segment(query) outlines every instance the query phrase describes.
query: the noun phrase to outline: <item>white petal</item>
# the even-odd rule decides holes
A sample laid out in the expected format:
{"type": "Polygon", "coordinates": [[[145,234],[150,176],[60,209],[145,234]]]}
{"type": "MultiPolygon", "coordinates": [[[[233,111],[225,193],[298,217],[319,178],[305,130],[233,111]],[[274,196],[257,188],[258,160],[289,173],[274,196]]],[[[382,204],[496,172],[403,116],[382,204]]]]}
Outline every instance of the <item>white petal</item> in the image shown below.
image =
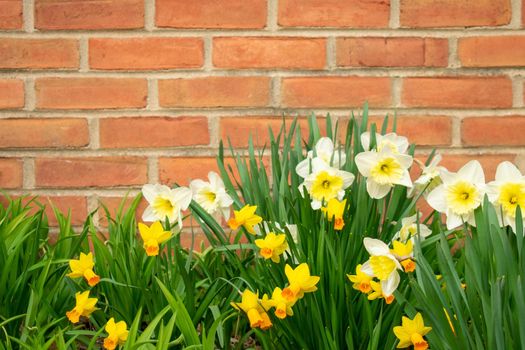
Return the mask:
{"type": "Polygon", "coordinates": [[[145,184],[142,188],[142,193],[145,199],[150,203],[152,203],[155,199],[157,196],[156,186],[152,184],[145,184]]]}
{"type": "Polygon", "coordinates": [[[474,184],[485,184],[485,177],[480,163],[476,160],[471,160],[460,169],[457,174],[460,177],[474,184]]]}
{"type": "Polygon", "coordinates": [[[389,296],[393,294],[396,290],[400,282],[400,278],[399,273],[395,269],[386,280],[382,281],[381,280],[381,285],[382,291],[384,296],[389,296]]]}
{"type": "Polygon", "coordinates": [[[172,190],[172,200],[179,205],[182,210],[186,210],[189,206],[191,202],[192,198],[192,193],[190,189],[186,187],[179,187],[172,190]]]}
{"type": "Polygon", "coordinates": [[[217,193],[217,196],[219,204],[222,207],[228,207],[232,205],[233,204],[233,200],[227,193],[220,191],[222,192],[217,193]]]}
{"type": "Polygon", "coordinates": [[[399,136],[395,133],[389,133],[385,135],[384,134],[382,142],[389,142],[397,146],[397,152],[401,153],[405,153],[409,146],[409,143],[407,138],[403,136],[399,136]]]}
{"type": "Polygon", "coordinates": [[[151,206],[148,206],[143,213],[142,217],[142,221],[147,222],[152,222],[157,221],[157,220],[156,216],[155,216],[151,206]]]}
{"type": "Polygon", "coordinates": [[[443,213],[447,211],[447,205],[444,188],[445,190],[445,185],[441,184],[431,191],[428,195],[426,199],[428,203],[431,207],[439,212],[443,213]]]}
{"type": "Polygon", "coordinates": [[[230,212],[231,214],[230,207],[228,206],[226,207],[221,207],[220,209],[223,216],[226,221],[228,221],[230,217],[230,212]]]}
{"type": "Polygon", "coordinates": [[[346,171],[337,171],[337,175],[341,177],[343,181],[343,188],[345,189],[349,187],[353,182],[355,178],[354,174],[351,173],[346,171]]]}
{"type": "Polygon", "coordinates": [[[196,194],[203,188],[210,185],[210,184],[200,179],[195,179],[190,182],[189,186],[191,190],[194,195],[196,194]]]}
{"type": "Polygon", "coordinates": [[[493,181],[489,183],[488,183],[485,189],[487,195],[489,199],[492,203],[496,202],[500,194],[499,187],[501,186],[501,182],[499,181],[493,181]]]}
{"type": "Polygon", "coordinates": [[[322,202],[318,200],[312,200],[311,205],[312,209],[317,210],[319,210],[321,208],[322,204],[322,202]]]}
{"type": "Polygon", "coordinates": [[[454,214],[450,211],[448,211],[447,214],[447,219],[446,221],[447,229],[451,230],[463,225],[463,219],[459,216],[455,214],[454,214]]]}
{"type": "Polygon", "coordinates": [[[379,184],[371,179],[372,178],[367,178],[366,187],[367,187],[367,191],[371,198],[378,199],[380,199],[386,196],[392,187],[388,184],[384,185],[379,184]]]}
{"type": "Polygon", "coordinates": [[[310,172],[310,166],[311,158],[306,158],[297,164],[296,169],[295,169],[297,174],[301,177],[304,178],[306,178],[310,172]]]}
{"type": "Polygon", "coordinates": [[[401,154],[397,155],[396,154],[396,158],[403,168],[407,169],[411,166],[413,161],[413,157],[409,155],[401,154]]]}
{"type": "Polygon", "coordinates": [[[370,255],[390,255],[390,251],[387,245],[382,241],[378,239],[368,238],[370,237],[366,237],[363,239],[363,243],[366,249],[370,255]]]}
{"type": "Polygon", "coordinates": [[[363,264],[362,264],[361,268],[361,272],[362,272],[371,277],[375,277],[373,270],[370,263],[370,260],[368,260],[363,264]]]}
{"type": "Polygon", "coordinates": [[[409,172],[406,169],[403,173],[403,176],[395,183],[406,187],[412,187],[412,182],[410,178],[409,172]]]}
{"type": "Polygon", "coordinates": [[[441,168],[440,171],[440,176],[444,184],[447,185],[455,183],[457,181],[458,177],[456,173],[451,172],[444,168],[441,168]]]}
{"type": "Polygon", "coordinates": [[[504,161],[498,165],[496,172],[496,180],[503,182],[517,182],[521,181],[523,177],[520,171],[515,165],[508,161],[504,161]]]}
{"type": "MultiPolygon", "coordinates": [[[[361,137],[361,142],[363,147],[365,151],[368,151],[370,148],[370,132],[364,132],[363,134],[362,132],[360,139],[361,137]]],[[[377,138],[377,135],[376,136],[377,138]]]]}
{"type": "Polygon", "coordinates": [[[213,189],[214,188],[217,192],[217,190],[225,187],[223,182],[220,176],[216,172],[210,171],[208,174],[208,178],[213,189]]]}
{"type": "Polygon", "coordinates": [[[327,137],[323,137],[318,140],[318,141],[315,146],[315,148],[317,156],[327,155],[330,158],[334,151],[334,145],[331,139],[327,137]]]}

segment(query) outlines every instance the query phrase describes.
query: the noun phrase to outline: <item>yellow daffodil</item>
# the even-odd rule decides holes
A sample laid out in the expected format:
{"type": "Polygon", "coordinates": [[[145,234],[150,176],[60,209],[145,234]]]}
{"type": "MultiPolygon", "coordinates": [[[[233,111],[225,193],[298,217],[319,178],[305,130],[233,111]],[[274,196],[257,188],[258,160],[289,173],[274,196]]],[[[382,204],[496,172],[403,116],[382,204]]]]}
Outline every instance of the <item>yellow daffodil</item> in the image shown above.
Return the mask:
{"type": "Polygon", "coordinates": [[[384,281],[390,278],[397,273],[396,269],[400,269],[402,268],[395,256],[391,252],[387,245],[379,239],[374,239],[367,237],[362,241],[371,258],[366,262],[365,262],[361,268],[362,271],[372,277],[377,277],[380,281],[384,281]]]}
{"type": "MultiPolygon", "coordinates": [[[[242,293],[241,303],[233,303],[231,304],[235,309],[244,311],[246,313],[252,328],[260,328],[263,330],[270,328],[272,324],[266,311],[262,305],[262,301],[258,297],[258,292],[257,294],[247,289],[242,293]]],[[[266,299],[266,305],[268,302],[266,299]]]]}
{"type": "Polygon", "coordinates": [[[356,267],[356,273],[357,274],[353,275],[348,274],[347,276],[349,279],[353,284],[353,288],[363,293],[367,294],[372,291],[371,283],[372,279],[370,276],[362,272],[361,269],[362,265],[360,264],[359,263],[356,267]]]}
{"type": "Polygon", "coordinates": [[[397,240],[393,240],[393,248],[391,251],[394,256],[398,259],[403,267],[405,272],[413,272],[416,266],[414,261],[412,260],[413,256],[413,245],[412,240],[408,240],[407,243],[403,243],[397,240]]]}
{"type": "Polygon", "coordinates": [[[254,235],[255,233],[254,226],[262,222],[262,217],[255,214],[257,206],[246,205],[239,210],[234,210],[234,217],[229,219],[228,222],[229,227],[233,230],[235,230],[242,226],[251,234],[254,235]]]}
{"type": "Polygon", "coordinates": [[[343,216],[345,210],[346,204],[346,199],[340,201],[334,198],[327,202],[327,206],[322,208],[323,212],[325,212],[329,222],[334,221],[334,230],[340,230],[344,227],[344,223],[343,216]]]}
{"type": "Polygon", "coordinates": [[[511,227],[514,232],[516,232],[516,212],[518,205],[520,207],[523,219],[525,219],[525,178],[514,164],[507,161],[499,164],[496,173],[495,181],[491,182],[487,185],[487,194],[492,203],[496,206],[496,212],[502,225],[507,225],[511,227]]]}
{"type": "Polygon", "coordinates": [[[82,293],[78,292],[75,294],[76,304],[74,308],[70,311],[66,312],[67,318],[73,323],[79,322],[80,316],[88,317],[92,312],[96,310],[95,306],[98,300],[97,298],[89,298],[89,290],[82,293]]]}
{"type": "Polygon", "coordinates": [[[393,153],[389,147],[378,152],[376,151],[367,151],[357,154],[355,158],[355,162],[360,173],[367,178],[366,183],[367,191],[371,198],[378,199],[385,197],[395,185],[399,185],[411,188],[412,184],[408,170],[412,164],[413,158],[409,155],[397,153],[393,153]]]}
{"type": "Polygon", "coordinates": [[[399,284],[400,280],[399,274],[395,273],[392,278],[390,278],[387,280],[378,282],[376,281],[371,281],[370,283],[372,291],[368,296],[368,300],[374,300],[380,298],[384,298],[386,304],[391,304],[395,298],[393,294],[397,288],[399,284]]]}
{"type": "Polygon", "coordinates": [[[277,318],[283,319],[287,316],[293,316],[293,312],[292,308],[295,303],[295,300],[289,300],[285,298],[282,294],[282,290],[276,286],[272,294],[272,306],[275,307],[275,314],[277,318]]]}
{"type": "Polygon", "coordinates": [[[289,285],[283,289],[282,294],[285,299],[289,301],[294,301],[303,297],[305,293],[309,292],[313,292],[317,290],[316,284],[319,282],[320,278],[319,276],[311,276],[309,268],[306,263],[302,263],[293,270],[288,264],[285,267],[285,273],[288,279],[289,285]]]}
{"type": "Polygon", "coordinates": [[[474,210],[481,205],[485,190],[485,179],[482,167],[478,161],[472,160],[465,165],[456,173],[452,173],[445,170],[441,170],[441,178],[444,183],[437,187],[428,194],[427,200],[430,206],[436,210],[447,215],[446,225],[448,229],[454,229],[466,222],[475,225],[474,216],[474,210]]]}
{"type": "Polygon", "coordinates": [[[105,327],[105,329],[108,335],[104,340],[104,344],[103,345],[105,349],[109,350],[113,350],[119,345],[123,345],[127,339],[128,335],[127,325],[124,321],[120,321],[115,324],[114,318],[110,318],[105,327]]]}
{"type": "Polygon", "coordinates": [[[93,268],[94,267],[93,256],[91,252],[87,253],[89,254],[80,253],[80,256],[78,260],[72,259],[68,262],[72,272],[67,275],[68,277],[75,278],[79,278],[84,277],[85,279],[91,287],[95,286],[100,281],[100,277],[94,273],[93,268]]]}
{"type": "Polygon", "coordinates": [[[284,253],[288,246],[286,240],[286,234],[276,234],[272,232],[269,232],[264,239],[256,239],[255,243],[260,249],[260,255],[266,259],[272,259],[273,262],[278,263],[280,262],[280,255],[284,253]]]}
{"type": "Polygon", "coordinates": [[[412,321],[409,317],[402,316],[402,326],[397,326],[393,328],[394,333],[399,340],[399,345],[398,343],[397,348],[406,348],[414,345],[414,350],[424,350],[428,349],[428,344],[423,337],[429,332],[431,331],[432,327],[425,327],[423,319],[420,313],[417,313],[412,321]]]}
{"type": "Polygon", "coordinates": [[[155,256],[159,254],[159,245],[164,242],[168,240],[171,236],[171,231],[165,231],[160,222],[156,221],[149,227],[142,223],[138,224],[140,235],[144,242],[144,247],[148,256],[155,256]]]}
{"type": "Polygon", "coordinates": [[[163,221],[167,219],[172,223],[177,222],[181,228],[182,226],[182,211],[188,208],[192,199],[192,193],[190,189],[186,187],[179,187],[171,190],[168,186],[157,184],[145,184],[142,189],[142,194],[149,204],[143,213],[142,220],[146,222],[163,221]]]}

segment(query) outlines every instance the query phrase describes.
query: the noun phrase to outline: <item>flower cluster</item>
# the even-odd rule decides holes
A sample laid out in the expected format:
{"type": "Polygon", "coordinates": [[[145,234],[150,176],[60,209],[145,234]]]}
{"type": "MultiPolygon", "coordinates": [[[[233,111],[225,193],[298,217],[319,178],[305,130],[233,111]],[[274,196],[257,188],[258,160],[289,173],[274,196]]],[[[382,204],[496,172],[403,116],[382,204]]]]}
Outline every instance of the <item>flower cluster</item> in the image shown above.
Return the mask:
{"type": "Polygon", "coordinates": [[[274,307],[274,314],[278,319],[283,319],[289,316],[293,316],[293,312],[292,308],[299,299],[303,298],[305,293],[313,292],[317,290],[316,284],[320,281],[320,276],[311,276],[309,268],[305,262],[293,269],[288,263],[285,267],[285,273],[288,280],[288,285],[283,289],[275,287],[270,299],[267,294],[263,295],[262,299],[259,299],[258,294],[246,289],[242,294],[241,303],[232,303],[232,307],[245,312],[252,328],[259,328],[263,330],[270,328],[272,323],[268,313],[274,307]]]}

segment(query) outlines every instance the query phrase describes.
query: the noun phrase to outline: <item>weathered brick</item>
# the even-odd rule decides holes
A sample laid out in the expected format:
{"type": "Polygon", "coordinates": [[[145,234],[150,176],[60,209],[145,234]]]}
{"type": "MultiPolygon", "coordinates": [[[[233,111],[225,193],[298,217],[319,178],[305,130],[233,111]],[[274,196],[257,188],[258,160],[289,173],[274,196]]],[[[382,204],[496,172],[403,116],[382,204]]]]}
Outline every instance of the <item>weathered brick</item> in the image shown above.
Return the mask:
{"type": "Polygon", "coordinates": [[[37,158],[35,161],[35,177],[37,187],[62,187],[66,188],[85,187],[103,187],[126,186],[139,186],[147,182],[147,162],[145,158],[129,157],[87,157],[85,158],[37,158]]]}
{"type": "Polygon", "coordinates": [[[458,42],[458,55],[462,66],[469,67],[520,67],[525,66],[525,36],[494,36],[490,37],[474,37],[460,38],[458,42]]]}
{"type": "Polygon", "coordinates": [[[264,106],[269,103],[269,94],[270,82],[268,77],[207,77],[203,78],[159,80],[159,101],[161,106],[166,107],[247,107],[264,106]]]}
{"type": "Polygon", "coordinates": [[[470,76],[468,77],[427,77],[407,78],[403,80],[402,97],[403,106],[412,107],[458,108],[507,108],[512,106],[512,87],[510,79],[506,77],[478,77],[470,76]]]}
{"type": "Polygon", "coordinates": [[[220,68],[272,68],[295,69],[321,69],[325,67],[326,55],[326,40],[317,38],[271,37],[222,37],[213,39],[213,65],[220,68]]]}
{"type": "Polygon", "coordinates": [[[159,179],[161,183],[169,184],[188,185],[191,180],[196,179],[206,179],[209,172],[214,171],[218,172],[217,161],[214,157],[181,157],[167,158],[163,157],[159,159],[158,167],[159,171],[159,179]]]}
{"type": "Polygon", "coordinates": [[[109,118],[100,120],[100,145],[104,148],[115,148],[140,147],[144,148],[167,147],[198,145],[207,145],[210,141],[207,119],[204,117],[179,117],[175,118],[161,117],[126,117],[124,118],[109,118]]]}
{"type": "Polygon", "coordinates": [[[325,107],[329,108],[338,107],[359,107],[367,100],[371,106],[377,107],[382,106],[389,106],[391,103],[391,86],[389,78],[377,77],[291,77],[282,79],[282,102],[284,106],[291,107],[302,107],[306,108],[325,107]]]}
{"type": "Polygon", "coordinates": [[[89,42],[89,64],[91,68],[105,70],[156,70],[186,68],[196,68],[202,66],[204,58],[203,39],[191,38],[147,38],[92,38],[89,42]]]}
{"type": "Polygon", "coordinates": [[[106,0],[102,1],[98,0],[35,0],[35,27],[41,30],[79,30],[83,29],[92,30],[115,29],[127,29],[140,28],[144,26],[144,4],[143,0],[106,0]]]}
{"type": "Polygon", "coordinates": [[[492,117],[477,117],[463,118],[461,125],[461,133],[462,143],[467,146],[525,146],[525,139],[523,132],[525,129],[525,116],[496,116],[492,117]]]}
{"type": "Polygon", "coordinates": [[[462,27],[485,26],[497,26],[509,24],[511,17],[511,0],[479,0],[475,1],[465,0],[441,0],[437,2],[434,0],[400,0],[400,22],[402,27],[462,27]]]}
{"type": "Polygon", "coordinates": [[[421,38],[407,37],[400,38],[380,37],[361,37],[359,38],[341,38],[337,39],[337,66],[346,67],[446,67],[448,63],[448,41],[445,39],[421,38]]]}
{"type": "Polygon", "coordinates": [[[28,39],[0,38],[0,68],[7,69],[59,69],[78,68],[79,64],[78,41],[70,39],[28,39]]]}
{"type": "Polygon", "coordinates": [[[23,119],[0,119],[0,148],[58,148],[81,147],[89,145],[89,133],[86,119],[59,119],[25,118],[23,119]]]}
{"type": "Polygon", "coordinates": [[[14,158],[0,158],[0,189],[4,189],[21,188],[23,183],[23,170],[22,161],[18,159],[14,158]]]}
{"type": "Polygon", "coordinates": [[[10,79],[0,79],[0,109],[13,109],[25,107],[24,106],[25,95],[24,90],[24,83],[22,80],[10,79]]]}
{"type": "Polygon", "coordinates": [[[265,27],[267,17],[266,0],[227,0],[205,1],[169,0],[156,0],[156,25],[160,27],[191,28],[223,28],[227,29],[252,28],[261,28],[265,27]]]}
{"type": "Polygon", "coordinates": [[[22,0],[0,0],[0,29],[8,30],[11,29],[21,29],[23,24],[22,13],[22,0]]]}
{"type": "Polygon", "coordinates": [[[38,109],[92,109],[115,108],[142,108],[146,106],[147,92],[147,83],[146,79],[124,78],[38,78],[35,83],[37,102],[36,104],[38,109]]]}
{"type": "Polygon", "coordinates": [[[279,7],[278,21],[279,25],[286,27],[344,27],[367,28],[377,28],[388,27],[390,12],[390,0],[348,0],[344,1],[336,0],[280,0],[279,7]]]}

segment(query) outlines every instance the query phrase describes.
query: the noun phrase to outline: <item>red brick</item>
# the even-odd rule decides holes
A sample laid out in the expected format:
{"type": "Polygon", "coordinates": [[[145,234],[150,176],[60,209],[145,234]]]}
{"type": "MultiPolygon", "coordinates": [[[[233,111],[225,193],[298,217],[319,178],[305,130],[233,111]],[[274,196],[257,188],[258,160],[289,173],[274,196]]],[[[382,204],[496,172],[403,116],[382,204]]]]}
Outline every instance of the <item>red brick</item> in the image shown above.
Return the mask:
{"type": "Polygon", "coordinates": [[[24,82],[20,80],[10,79],[0,79],[0,109],[11,109],[20,108],[24,107],[24,95],[25,97],[24,88],[24,82]]]}
{"type": "Polygon", "coordinates": [[[161,106],[166,107],[245,107],[264,106],[269,103],[269,94],[270,82],[268,77],[208,77],[204,78],[159,80],[159,102],[161,106]]]}
{"type": "Polygon", "coordinates": [[[203,1],[173,0],[156,0],[156,25],[160,27],[191,28],[226,28],[230,29],[247,28],[264,28],[267,20],[266,0],[225,0],[203,1]]]}
{"type": "Polygon", "coordinates": [[[514,154],[443,154],[443,161],[439,164],[445,167],[449,170],[455,172],[458,170],[470,160],[478,160],[481,164],[484,170],[485,176],[487,182],[493,180],[496,172],[497,167],[501,162],[505,161],[509,161],[514,162],[517,155],[514,154]]]}
{"type": "Polygon", "coordinates": [[[33,147],[48,148],[82,147],[89,145],[89,133],[86,119],[44,119],[34,118],[26,119],[0,119],[0,148],[29,148],[33,147]]]}
{"type": "Polygon", "coordinates": [[[282,102],[284,106],[291,107],[303,107],[307,108],[324,107],[332,108],[337,107],[357,107],[362,105],[367,100],[371,106],[377,107],[380,106],[389,106],[391,103],[391,86],[389,78],[377,77],[293,77],[282,79],[282,102]]]}
{"type": "Polygon", "coordinates": [[[207,119],[204,117],[179,117],[175,118],[161,117],[140,117],[134,118],[129,117],[125,118],[109,118],[100,120],[100,145],[104,148],[115,148],[138,147],[148,148],[159,147],[169,147],[199,145],[208,145],[210,142],[207,119]]]}
{"type": "Polygon", "coordinates": [[[39,187],[64,187],[68,188],[77,187],[102,187],[125,186],[141,185],[147,182],[147,162],[145,158],[127,157],[89,157],[85,158],[37,158],[35,162],[35,171],[36,185],[39,187]]]}
{"type": "Polygon", "coordinates": [[[160,182],[170,185],[176,184],[181,185],[188,185],[191,180],[196,179],[207,179],[207,174],[211,171],[218,172],[217,160],[213,157],[178,157],[174,158],[159,158],[158,168],[159,170],[159,178],[160,182]]]}
{"type": "Polygon", "coordinates": [[[507,108],[512,106],[512,87],[510,79],[506,77],[419,77],[417,78],[407,78],[403,80],[402,103],[408,107],[462,108],[507,108]]]}
{"type": "Polygon", "coordinates": [[[35,27],[41,30],[78,30],[85,29],[89,30],[116,29],[125,29],[140,28],[144,26],[144,0],[40,0],[35,0],[35,27]]]}
{"type": "MultiPolygon", "coordinates": [[[[273,130],[274,136],[278,134],[283,124],[283,117],[261,116],[243,116],[241,117],[224,117],[220,119],[220,135],[225,145],[231,145],[237,148],[244,148],[248,147],[248,142],[251,135],[256,147],[270,146],[269,128],[273,130]]],[[[300,127],[303,138],[308,137],[308,123],[306,118],[299,118],[297,127],[300,127]]],[[[318,118],[321,135],[326,135],[326,130],[323,118],[318,118]]],[[[288,131],[291,123],[295,117],[287,117],[285,120],[285,125],[288,131]]]]}
{"type": "Polygon", "coordinates": [[[213,42],[213,62],[214,66],[222,68],[272,68],[295,69],[321,69],[325,67],[326,55],[326,40],[317,38],[269,37],[224,37],[220,38],[215,38],[213,42]]]}
{"type": "MultiPolygon", "coordinates": [[[[106,212],[103,208],[104,205],[109,211],[111,218],[116,219],[120,207],[123,202],[124,204],[122,210],[121,215],[126,213],[129,209],[132,203],[135,199],[135,195],[131,195],[127,197],[103,197],[99,198],[99,207],[98,212],[100,225],[104,227],[108,226],[107,216],[106,212]]],[[[139,203],[135,214],[135,218],[137,222],[142,222],[141,218],[144,211],[148,205],[147,201],[143,197],[139,203]]]]}
{"type": "Polygon", "coordinates": [[[400,22],[402,27],[461,27],[484,26],[497,26],[509,24],[511,17],[511,4],[510,0],[479,0],[475,1],[467,0],[441,0],[437,2],[434,0],[400,0],[400,22]]]}
{"type": "Polygon", "coordinates": [[[460,38],[458,42],[458,56],[463,67],[520,67],[525,66],[525,36],[495,36],[493,37],[476,37],[460,38]]]}
{"type": "Polygon", "coordinates": [[[373,37],[363,38],[341,38],[337,39],[337,65],[344,67],[415,67],[419,66],[430,67],[446,67],[448,63],[448,41],[444,39],[418,38],[409,37],[403,38],[373,37]]]}
{"type": "Polygon", "coordinates": [[[481,117],[463,118],[461,126],[462,143],[467,146],[525,146],[525,139],[523,132],[525,129],[525,116],[511,116],[499,117],[481,117]]]}
{"type": "Polygon", "coordinates": [[[36,80],[35,84],[37,100],[37,108],[44,109],[92,109],[115,108],[141,108],[146,106],[147,92],[147,83],[145,79],[123,78],[124,79],[112,78],[41,78],[36,80]]]}
{"type": "Polygon", "coordinates": [[[0,68],[7,69],[49,69],[54,68],[58,69],[77,68],[79,65],[78,40],[64,39],[25,39],[3,38],[0,41],[0,68]]]}
{"type": "Polygon", "coordinates": [[[21,29],[23,24],[22,15],[22,0],[0,0],[0,29],[21,29]]]}
{"type": "Polygon", "coordinates": [[[194,68],[202,66],[204,58],[202,39],[192,38],[92,38],[89,42],[89,63],[91,68],[105,70],[156,70],[186,68],[194,68]]]}
{"type": "Polygon", "coordinates": [[[21,188],[23,183],[23,168],[22,163],[19,159],[9,158],[0,158],[0,189],[21,188]]]}
{"type": "MultiPolygon", "coordinates": [[[[443,146],[450,145],[452,140],[452,121],[450,117],[444,116],[423,115],[421,116],[398,116],[396,120],[396,133],[408,138],[409,142],[421,146],[443,146]]],[[[385,117],[370,117],[370,123],[375,123],[378,130],[381,128],[384,118],[385,117]]],[[[389,123],[388,132],[392,131],[393,120],[393,116],[389,116],[389,123]]],[[[345,130],[346,125],[340,129],[345,130]]]]}
{"type": "Polygon", "coordinates": [[[278,23],[282,26],[287,27],[345,27],[368,28],[381,28],[388,27],[390,12],[390,0],[347,0],[343,1],[339,0],[280,0],[279,5],[278,23]]]}

